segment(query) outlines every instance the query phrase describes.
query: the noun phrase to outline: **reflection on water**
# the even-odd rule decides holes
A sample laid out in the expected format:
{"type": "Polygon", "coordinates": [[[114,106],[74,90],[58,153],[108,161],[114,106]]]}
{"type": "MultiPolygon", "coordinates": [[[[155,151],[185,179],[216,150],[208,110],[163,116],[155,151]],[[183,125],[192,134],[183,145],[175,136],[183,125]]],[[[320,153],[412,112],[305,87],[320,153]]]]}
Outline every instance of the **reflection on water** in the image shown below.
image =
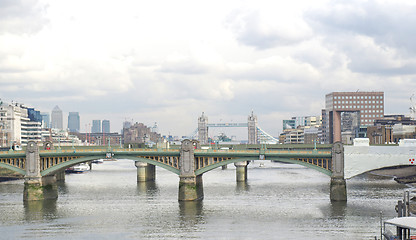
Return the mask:
{"type": "Polygon", "coordinates": [[[59,181],[57,182],[58,194],[58,198],[59,196],[60,195],[68,194],[68,189],[65,182],[61,181],[59,181]]]}
{"type": "Polygon", "coordinates": [[[137,194],[139,195],[143,195],[143,194],[149,197],[154,197],[159,194],[158,193],[159,191],[157,185],[155,181],[149,181],[145,182],[137,182],[137,194]]]}
{"type": "Polygon", "coordinates": [[[57,201],[56,199],[52,199],[50,200],[28,201],[24,201],[25,217],[26,221],[30,221],[49,220],[56,218],[57,214],[57,201]]]}
{"type": "Polygon", "coordinates": [[[235,169],[232,164],[226,170],[216,169],[204,175],[204,200],[195,202],[178,202],[178,176],[158,167],[156,182],[137,182],[137,171],[132,161],[116,161],[94,166],[94,171],[82,174],[66,175],[66,183],[58,183],[59,196],[57,200],[23,202],[23,181],[6,182],[0,183],[0,231],[4,239],[152,239],[334,239],[372,239],[379,234],[379,215],[381,210],[386,219],[396,215],[394,207],[398,199],[402,198],[403,192],[408,186],[398,184],[390,179],[379,179],[362,176],[347,181],[348,202],[330,202],[329,197],[329,177],[316,171],[295,165],[266,162],[259,168],[255,163],[249,166],[247,183],[235,183],[235,169]]]}
{"type": "Polygon", "coordinates": [[[333,218],[345,218],[346,214],[347,204],[347,202],[343,201],[331,201],[330,208],[330,216],[333,218]]]}
{"type": "Polygon", "coordinates": [[[180,220],[187,223],[196,224],[200,223],[200,222],[203,217],[203,201],[189,201],[191,202],[180,201],[179,204],[179,212],[180,220]]]}
{"type": "Polygon", "coordinates": [[[248,183],[246,182],[236,182],[236,192],[238,193],[250,191],[250,187],[248,183]]]}

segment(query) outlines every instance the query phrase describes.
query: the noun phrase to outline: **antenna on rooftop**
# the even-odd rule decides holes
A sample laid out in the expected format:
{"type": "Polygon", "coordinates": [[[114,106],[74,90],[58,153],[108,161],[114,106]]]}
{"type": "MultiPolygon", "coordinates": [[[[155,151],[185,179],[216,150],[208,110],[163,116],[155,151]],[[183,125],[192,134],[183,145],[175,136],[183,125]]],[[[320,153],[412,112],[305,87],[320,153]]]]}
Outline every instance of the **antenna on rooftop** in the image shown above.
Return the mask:
{"type": "Polygon", "coordinates": [[[409,109],[411,114],[411,118],[414,119],[415,119],[416,109],[416,105],[414,101],[415,96],[413,93],[411,97],[410,96],[411,105],[409,109]]]}

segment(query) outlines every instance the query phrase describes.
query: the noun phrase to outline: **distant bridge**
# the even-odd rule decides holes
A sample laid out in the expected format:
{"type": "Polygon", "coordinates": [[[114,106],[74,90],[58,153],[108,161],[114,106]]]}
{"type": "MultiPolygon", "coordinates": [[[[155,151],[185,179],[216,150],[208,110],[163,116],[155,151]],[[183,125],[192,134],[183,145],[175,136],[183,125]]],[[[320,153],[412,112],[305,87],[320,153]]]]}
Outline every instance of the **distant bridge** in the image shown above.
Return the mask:
{"type": "Polygon", "coordinates": [[[209,128],[226,128],[230,127],[235,128],[242,128],[240,127],[248,128],[248,144],[275,144],[279,143],[279,140],[275,138],[266,132],[258,126],[257,121],[257,115],[256,117],[253,112],[248,117],[248,123],[208,123],[208,118],[202,112],[202,116],[198,118],[198,127],[193,133],[190,137],[194,139],[198,139],[202,144],[208,144],[208,132],[209,128]]]}
{"type": "Polygon", "coordinates": [[[25,176],[24,200],[37,200],[47,198],[57,197],[57,190],[55,194],[48,193],[52,190],[56,190],[56,178],[65,178],[63,173],[65,169],[76,164],[87,162],[98,159],[112,158],[133,160],[137,168],[137,181],[153,181],[155,177],[155,166],[161,167],[179,176],[179,194],[178,199],[181,201],[198,200],[203,198],[203,192],[202,175],[216,168],[233,163],[236,167],[236,181],[247,181],[247,166],[251,160],[271,160],[302,165],[316,170],[331,177],[330,194],[331,200],[340,201],[345,201],[347,197],[345,179],[373,170],[394,166],[415,164],[416,141],[398,146],[368,146],[368,138],[366,143],[359,143],[354,146],[343,146],[340,142],[323,148],[316,148],[305,146],[301,149],[279,148],[285,145],[272,145],[268,148],[263,145],[251,145],[251,149],[229,150],[200,149],[199,141],[193,140],[184,140],[180,149],[141,149],[105,148],[84,149],[75,147],[68,150],[40,150],[36,142],[29,142],[26,151],[13,151],[0,153],[0,167],[8,168],[25,176]]]}

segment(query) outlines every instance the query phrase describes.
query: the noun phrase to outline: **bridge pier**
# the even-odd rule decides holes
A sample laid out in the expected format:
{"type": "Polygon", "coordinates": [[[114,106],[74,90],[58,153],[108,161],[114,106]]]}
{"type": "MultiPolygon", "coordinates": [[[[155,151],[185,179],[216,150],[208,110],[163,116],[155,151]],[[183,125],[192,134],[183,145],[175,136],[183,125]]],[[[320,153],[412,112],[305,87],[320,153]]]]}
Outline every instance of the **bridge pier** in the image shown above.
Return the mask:
{"type": "Polygon", "coordinates": [[[137,161],[136,160],[135,165],[137,168],[137,182],[141,182],[154,181],[155,179],[156,172],[155,169],[155,165],[150,164],[142,162],[137,161]]]}
{"type": "Polygon", "coordinates": [[[236,168],[236,181],[239,182],[246,182],[247,180],[247,168],[248,162],[246,161],[242,161],[244,162],[238,162],[234,163],[234,164],[236,168]]]}
{"type": "Polygon", "coordinates": [[[341,142],[335,142],[332,148],[332,173],[330,187],[330,197],[331,201],[347,201],[346,180],[345,182],[344,173],[344,150],[343,146],[341,142]]]}
{"type": "Polygon", "coordinates": [[[203,193],[203,186],[202,175],[195,175],[195,167],[194,148],[198,146],[198,142],[186,139],[182,141],[179,163],[180,175],[178,195],[178,201],[193,201],[202,200],[204,196],[203,193]]]}
{"type": "Polygon", "coordinates": [[[56,180],[56,181],[61,182],[65,182],[65,171],[60,171],[62,172],[59,172],[55,174],[56,180]]]}
{"type": "Polygon", "coordinates": [[[197,175],[199,176],[180,176],[179,188],[178,199],[180,201],[193,201],[202,200],[204,195],[203,192],[203,186],[202,175],[197,175]]]}
{"type": "Polygon", "coordinates": [[[25,201],[42,200],[53,199],[57,199],[58,195],[57,185],[56,183],[56,179],[54,175],[50,176],[46,176],[42,177],[39,179],[32,179],[34,178],[25,179],[23,200],[25,201]]]}
{"type": "Polygon", "coordinates": [[[46,176],[42,177],[40,173],[40,162],[39,149],[36,142],[30,141],[27,146],[26,153],[26,171],[24,187],[23,200],[26,201],[38,200],[51,199],[56,199],[58,195],[57,191],[56,178],[54,175],[50,176],[46,176]]]}

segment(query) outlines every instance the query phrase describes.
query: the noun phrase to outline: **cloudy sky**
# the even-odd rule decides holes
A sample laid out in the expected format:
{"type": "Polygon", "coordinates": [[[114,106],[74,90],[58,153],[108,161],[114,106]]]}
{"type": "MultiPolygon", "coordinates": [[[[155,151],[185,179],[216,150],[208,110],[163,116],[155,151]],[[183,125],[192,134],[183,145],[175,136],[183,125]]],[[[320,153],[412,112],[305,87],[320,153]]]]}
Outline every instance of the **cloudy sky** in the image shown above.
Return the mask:
{"type": "Polygon", "coordinates": [[[5,102],[16,101],[49,113],[56,104],[63,110],[65,119],[69,111],[79,111],[81,116],[81,131],[85,131],[92,119],[110,119],[112,131],[119,131],[125,119],[150,125],[157,121],[161,134],[186,135],[196,130],[198,117],[204,111],[210,122],[245,122],[252,109],[258,117],[259,126],[276,137],[282,131],[282,120],[292,116],[319,115],[324,105],[324,95],[334,91],[385,91],[385,113],[409,114],[410,98],[416,91],[416,2],[412,0],[335,1],[319,0],[266,1],[258,0],[197,1],[171,0],[140,1],[134,0],[101,1],[96,0],[0,0],[0,98],[5,102]]]}

